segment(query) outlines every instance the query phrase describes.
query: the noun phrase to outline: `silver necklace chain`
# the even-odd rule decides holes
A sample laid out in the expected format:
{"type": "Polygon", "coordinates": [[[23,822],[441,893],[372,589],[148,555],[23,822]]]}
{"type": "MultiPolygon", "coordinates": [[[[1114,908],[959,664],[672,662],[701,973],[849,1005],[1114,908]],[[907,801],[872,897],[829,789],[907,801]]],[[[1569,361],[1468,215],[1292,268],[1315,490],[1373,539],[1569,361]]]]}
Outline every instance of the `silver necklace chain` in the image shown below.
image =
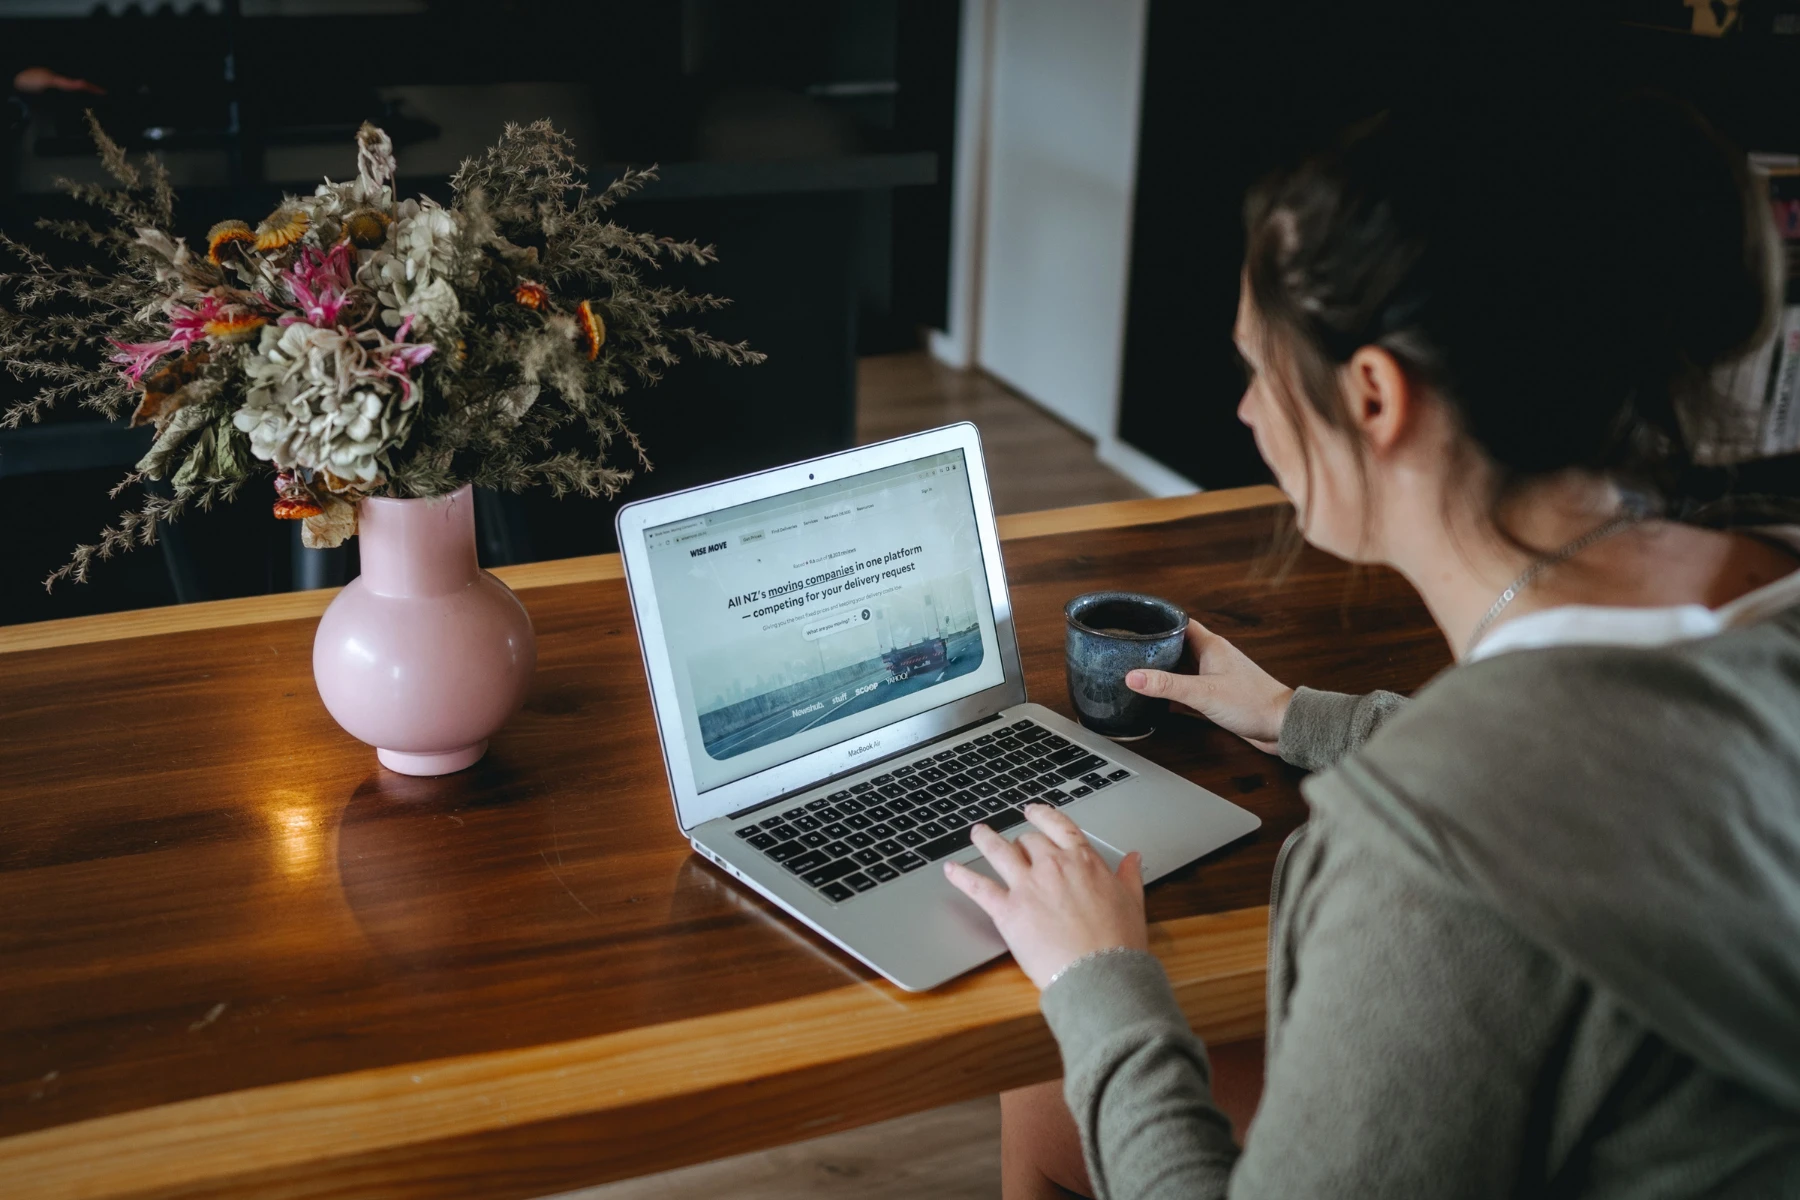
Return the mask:
{"type": "Polygon", "coordinates": [[[1648,514],[1641,508],[1633,507],[1555,551],[1534,561],[1501,592],[1468,637],[1462,657],[1465,661],[1492,624],[1519,594],[1545,571],[1569,559],[1595,544],[1622,531],[1643,520],[1648,514]]]}

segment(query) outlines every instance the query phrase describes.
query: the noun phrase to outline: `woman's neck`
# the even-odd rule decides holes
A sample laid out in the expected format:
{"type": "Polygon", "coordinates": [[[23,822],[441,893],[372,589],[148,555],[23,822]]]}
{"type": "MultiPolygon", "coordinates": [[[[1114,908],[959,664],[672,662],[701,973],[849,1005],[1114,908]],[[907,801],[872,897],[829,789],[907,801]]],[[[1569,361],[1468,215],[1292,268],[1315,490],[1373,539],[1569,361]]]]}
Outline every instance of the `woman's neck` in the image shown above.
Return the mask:
{"type": "MultiPolygon", "coordinates": [[[[1534,563],[1557,552],[1616,518],[1622,512],[1622,497],[1613,486],[1572,477],[1538,484],[1509,503],[1500,515],[1513,535],[1509,541],[1475,505],[1461,504],[1459,517],[1445,521],[1443,503],[1407,505],[1408,519],[1397,519],[1386,560],[1415,586],[1459,659],[1468,651],[1470,639],[1504,590],[1534,563]]],[[[1610,535],[1533,578],[1482,633],[1535,611],[1571,604],[1658,608],[1690,603],[1714,608],[1793,572],[1800,563],[1793,553],[1754,538],[1648,519],[1610,535]]]]}
{"type": "MultiPolygon", "coordinates": [[[[1487,510],[1471,501],[1409,503],[1393,527],[1399,536],[1389,541],[1387,560],[1415,586],[1459,659],[1466,652],[1470,638],[1501,596],[1529,567],[1615,519],[1622,510],[1620,493],[1611,484],[1571,476],[1538,483],[1508,502],[1498,516],[1512,536],[1501,534],[1487,510]]],[[[1628,531],[1586,548],[1565,563],[1542,572],[1506,606],[1488,629],[1529,612],[1569,603],[1618,603],[1635,590],[1629,582],[1643,574],[1617,552],[1622,539],[1639,540],[1628,531]]]]}

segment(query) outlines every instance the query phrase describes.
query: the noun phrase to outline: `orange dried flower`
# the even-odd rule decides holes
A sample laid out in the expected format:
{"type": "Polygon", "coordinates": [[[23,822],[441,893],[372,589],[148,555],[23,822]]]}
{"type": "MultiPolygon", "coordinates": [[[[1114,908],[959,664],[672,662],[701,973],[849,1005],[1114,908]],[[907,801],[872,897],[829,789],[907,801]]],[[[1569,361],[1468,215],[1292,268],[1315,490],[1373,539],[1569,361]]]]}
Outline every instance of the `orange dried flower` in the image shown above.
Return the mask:
{"type": "Polygon", "coordinates": [[[547,304],[549,297],[548,289],[542,284],[531,280],[520,280],[514,292],[514,299],[519,305],[535,310],[540,310],[547,304]]]}
{"type": "Polygon", "coordinates": [[[310,496],[296,496],[280,497],[273,506],[273,514],[277,519],[290,520],[300,520],[321,515],[324,511],[321,505],[310,496]]]}
{"type": "Polygon", "coordinates": [[[143,381],[144,393],[130,420],[132,427],[154,422],[160,429],[163,422],[186,402],[185,388],[201,376],[211,357],[205,349],[195,348],[149,375],[143,381]]]}
{"type": "Polygon", "coordinates": [[[255,331],[268,323],[267,318],[253,313],[242,312],[222,315],[216,319],[205,322],[203,329],[207,336],[220,342],[233,343],[247,340],[255,331]]]}
{"type": "Polygon", "coordinates": [[[587,357],[590,361],[596,359],[606,337],[606,327],[604,321],[588,300],[584,300],[577,306],[577,314],[583,339],[586,347],[587,357]]]}
{"type": "Polygon", "coordinates": [[[366,208],[351,213],[344,220],[342,227],[342,239],[358,249],[376,249],[384,243],[391,220],[388,214],[378,209],[366,208]]]}
{"type": "Polygon", "coordinates": [[[270,251],[284,248],[298,241],[306,232],[310,223],[310,217],[304,209],[284,207],[272,214],[257,227],[254,247],[259,251],[270,251]]]}
{"type": "Polygon", "coordinates": [[[278,498],[273,507],[273,514],[277,519],[292,520],[301,520],[321,515],[324,510],[308,486],[293,471],[284,469],[278,472],[273,482],[278,498]]]}
{"type": "Polygon", "coordinates": [[[208,260],[216,266],[223,266],[228,261],[241,257],[246,248],[256,245],[257,238],[247,223],[239,220],[229,220],[216,223],[208,233],[208,260]]]}

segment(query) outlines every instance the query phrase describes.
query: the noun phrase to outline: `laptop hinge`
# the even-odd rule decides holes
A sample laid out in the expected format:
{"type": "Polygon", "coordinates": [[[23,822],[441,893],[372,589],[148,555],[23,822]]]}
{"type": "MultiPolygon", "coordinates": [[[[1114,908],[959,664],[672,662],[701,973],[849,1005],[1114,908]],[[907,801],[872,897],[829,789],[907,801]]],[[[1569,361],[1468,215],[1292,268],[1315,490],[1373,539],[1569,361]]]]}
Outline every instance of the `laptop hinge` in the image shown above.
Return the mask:
{"type": "Polygon", "coordinates": [[[1002,714],[998,712],[870,762],[860,764],[848,770],[724,815],[723,819],[734,820],[768,807],[787,801],[795,796],[825,787],[840,779],[864,773],[887,762],[915,754],[929,747],[964,735],[971,730],[1001,719],[1002,714]]]}

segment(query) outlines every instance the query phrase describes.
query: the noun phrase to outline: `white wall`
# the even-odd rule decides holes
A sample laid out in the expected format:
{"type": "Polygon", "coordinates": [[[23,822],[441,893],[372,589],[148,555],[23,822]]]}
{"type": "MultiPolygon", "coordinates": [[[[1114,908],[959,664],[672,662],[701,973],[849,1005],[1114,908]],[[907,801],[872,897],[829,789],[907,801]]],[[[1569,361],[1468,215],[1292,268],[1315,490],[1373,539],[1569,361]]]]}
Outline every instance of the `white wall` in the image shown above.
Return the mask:
{"type": "Polygon", "coordinates": [[[973,358],[980,365],[1097,440],[1110,440],[1115,430],[1122,356],[1146,0],[973,0],[969,8],[990,8],[984,168],[977,253],[973,358]]]}
{"type": "Polygon", "coordinates": [[[979,331],[981,262],[984,233],[992,63],[991,52],[996,0],[963,0],[957,85],[950,257],[946,327],[930,334],[930,351],[945,363],[963,370],[974,366],[979,331]]]}

